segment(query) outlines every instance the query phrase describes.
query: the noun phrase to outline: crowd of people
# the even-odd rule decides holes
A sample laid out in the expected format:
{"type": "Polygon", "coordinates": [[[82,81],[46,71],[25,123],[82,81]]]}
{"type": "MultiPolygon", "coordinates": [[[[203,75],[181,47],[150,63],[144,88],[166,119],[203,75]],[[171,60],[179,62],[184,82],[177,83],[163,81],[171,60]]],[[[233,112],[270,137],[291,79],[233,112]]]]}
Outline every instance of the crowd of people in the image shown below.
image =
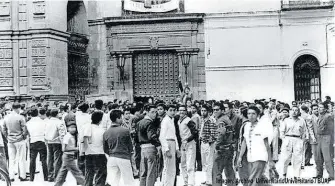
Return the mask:
{"type": "Polygon", "coordinates": [[[160,100],[150,100],[149,103],[122,101],[115,100],[107,103],[97,99],[93,105],[80,101],[73,103],[48,105],[42,102],[29,105],[8,101],[2,104],[0,146],[0,154],[6,154],[6,165],[11,181],[34,181],[36,172],[36,161],[38,154],[42,167],[44,181],[55,182],[55,186],[61,186],[65,182],[68,170],[72,173],[79,185],[92,186],[119,185],[121,178],[125,186],[133,186],[138,178],[140,186],[154,186],[158,180],[163,186],[176,186],[177,175],[181,175],[185,186],[195,186],[195,171],[202,171],[204,175],[203,185],[220,186],[225,183],[229,186],[236,185],[240,182],[244,185],[271,185],[267,180],[290,177],[298,180],[305,166],[312,166],[310,159],[314,158],[316,173],[315,178],[322,178],[325,166],[330,180],[334,180],[334,103],[327,95],[326,100],[294,101],[289,104],[271,98],[256,100],[252,103],[228,100],[214,101],[194,100],[187,87],[183,96],[168,103],[160,100]],[[293,168],[293,175],[287,175],[287,170],[290,163],[293,168]],[[265,181],[261,183],[255,181],[260,179],[265,181]]]}

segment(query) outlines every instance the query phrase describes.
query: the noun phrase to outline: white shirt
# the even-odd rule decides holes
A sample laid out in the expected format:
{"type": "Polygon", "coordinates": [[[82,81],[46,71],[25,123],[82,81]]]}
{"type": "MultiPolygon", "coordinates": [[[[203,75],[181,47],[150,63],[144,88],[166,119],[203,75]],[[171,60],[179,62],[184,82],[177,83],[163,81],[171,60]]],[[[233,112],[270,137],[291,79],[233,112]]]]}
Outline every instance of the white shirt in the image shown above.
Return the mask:
{"type": "Polygon", "coordinates": [[[245,124],[244,130],[244,134],[243,137],[245,138],[247,147],[247,158],[248,162],[263,161],[268,161],[268,155],[266,147],[264,141],[265,138],[268,138],[268,133],[271,131],[267,131],[268,127],[266,127],[260,122],[253,126],[250,121],[245,124]]]}
{"type": "Polygon", "coordinates": [[[44,142],[44,134],[46,125],[46,121],[43,120],[39,117],[33,117],[27,122],[26,126],[29,133],[30,139],[30,143],[34,143],[40,141],[44,142]]]}
{"type": "Polygon", "coordinates": [[[103,139],[104,129],[94,124],[87,124],[83,127],[84,135],[84,149],[85,155],[93,155],[104,154],[103,145],[103,139]],[[90,135],[86,135],[87,132],[90,135]]]}
{"type": "Polygon", "coordinates": [[[175,140],[176,145],[176,149],[179,149],[178,141],[177,140],[175,128],[174,124],[174,120],[170,116],[166,115],[163,119],[161,123],[161,127],[159,139],[162,147],[162,151],[165,152],[169,151],[170,149],[168,148],[170,148],[168,144],[167,139],[171,139],[175,140]]]}

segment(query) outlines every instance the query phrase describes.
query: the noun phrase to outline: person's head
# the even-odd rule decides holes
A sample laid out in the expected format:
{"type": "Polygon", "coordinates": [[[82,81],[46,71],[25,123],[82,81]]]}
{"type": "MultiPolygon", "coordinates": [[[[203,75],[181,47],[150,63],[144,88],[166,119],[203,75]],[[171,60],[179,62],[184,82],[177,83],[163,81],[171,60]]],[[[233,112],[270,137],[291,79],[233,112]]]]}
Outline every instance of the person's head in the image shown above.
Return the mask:
{"type": "Polygon", "coordinates": [[[311,108],[312,114],[316,115],[317,117],[319,115],[318,104],[314,103],[316,104],[312,104],[311,108]]]}
{"type": "Polygon", "coordinates": [[[258,107],[254,106],[250,106],[247,111],[248,120],[253,123],[254,122],[256,122],[258,117],[259,117],[260,111],[260,109],[258,107]]]}
{"type": "Polygon", "coordinates": [[[201,115],[203,118],[207,118],[209,115],[209,111],[210,113],[211,107],[208,105],[206,104],[202,106],[201,111],[201,115]]]}
{"type": "Polygon", "coordinates": [[[200,108],[201,104],[200,106],[200,102],[196,101],[194,103],[197,108],[200,108]]]}
{"type": "Polygon", "coordinates": [[[180,117],[181,118],[185,117],[187,114],[187,107],[184,105],[180,105],[178,108],[179,113],[180,117]]]}
{"type": "Polygon", "coordinates": [[[162,103],[161,103],[157,105],[157,110],[158,116],[163,116],[165,114],[166,106],[162,103]]]}
{"type": "Polygon", "coordinates": [[[187,107],[191,107],[192,103],[191,99],[187,99],[186,101],[186,105],[187,107]]]}
{"type": "Polygon", "coordinates": [[[280,111],[284,119],[285,118],[289,117],[289,108],[283,107],[285,108],[280,109],[282,110],[280,111]]]}
{"type": "Polygon", "coordinates": [[[301,106],[301,108],[302,112],[307,113],[309,112],[309,108],[306,106],[301,106]]]}
{"type": "Polygon", "coordinates": [[[239,109],[238,107],[234,108],[234,112],[233,110],[234,114],[239,115],[241,115],[241,111],[240,108],[239,109]]]}
{"type": "Polygon", "coordinates": [[[47,117],[46,114],[47,110],[46,109],[42,107],[42,108],[39,109],[39,114],[41,119],[45,119],[47,117]]]}
{"type": "Polygon", "coordinates": [[[192,104],[191,107],[191,113],[193,114],[197,113],[198,109],[198,107],[194,104],[192,104]]]}
{"type": "Polygon", "coordinates": [[[127,121],[128,120],[131,118],[131,109],[132,108],[128,107],[124,109],[124,117],[127,121]]]}
{"type": "Polygon", "coordinates": [[[297,106],[297,102],[296,101],[292,101],[292,106],[297,106]]]}
{"type": "Polygon", "coordinates": [[[331,97],[329,96],[327,96],[325,97],[327,102],[330,102],[331,101],[331,97]]]}
{"type": "Polygon", "coordinates": [[[57,117],[59,112],[58,109],[52,109],[50,113],[50,116],[53,117],[57,117]]]}
{"type": "Polygon", "coordinates": [[[185,88],[185,92],[187,95],[190,91],[190,89],[187,85],[185,88]]]}
{"type": "Polygon", "coordinates": [[[37,117],[38,115],[38,111],[37,107],[34,107],[30,109],[30,113],[31,117],[37,117]]]}
{"type": "Polygon", "coordinates": [[[317,103],[316,99],[312,99],[312,104],[317,104],[317,103]]]}
{"type": "Polygon", "coordinates": [[[113,123],[120,124],[122,123],[122,111],[120,110],[112,110],[110,114],[110,118],[113,123]]]}
{"type": "Polygon", "coordinates": [[[233,112],[233,104],[231,102],[227,101],[226,100],[223,104],[224,108],[224,114],[232,114],[233,112]]]}
{"type": "Polygon", "coordinates": [[[20,110],[21,106],[19,103],[15,102],[16,103],[13,103],[12,107],[13,111],[17,112],[18,114],[19,112],[19,108],[20,110]]]}
{"type": "Polygon", "coordinates": [[[89,105],[86,103],[81,103],[78,107],[79,110],[84,113],[88,113],[87,112],[89,108],[89,105]]]}
{"type": "Polygon", "coordinates": [[[244,102],[241,104],[245,107],[248,107],[249,106],[248,102],[244,102]]]}
{"type": "Polygon", "coordinates": [[[298,106],[292,106],[292,117],[296,118],[300,116],[300,110],[298,106]]]}
{"type": "Polygon", "coordinates": [[[24,110],[26,106],[24,103],[21,103],[21,110],[24,110]]]}
{"type": "Polygon", "coordinates": [[[154,105],[151,104],[146,107],[147,114],[152,120],[156,119],[157,115],[157,107],[154,105]]]}
{"type": "Polygon", "coordinates": [[[318,104],[319,114],[325,114],[323,113],[327,112],[328,108],[328,104],[325,102],[321,102],[318,104]]]}
{"type": "Polygon", "coordinates": [[[104,113],[101,111],[97,111],[93,112],[93,114],[91,116],[91,120],[93,125],[94,124],[99,125],[102,120],[104,113]]]}
{"type": "Polygon", "coordinates": [[[94,104],[96,109],[98,110],[102,110],[103,106],[103,101],[101,100],[95,100],[95,104],[94,104]]]}
{"type": "Polygon", "coordinates": [[[71,134],[73,135],[76,134],[77,130],[76,123],[74,121],[70,121],[67,126],[67,131],[71,134]]]}
{"type": "Polygon", "coordinates": [[[265,105],[263,102],[259,101],[256,105],[256,106],[259,110],[260,111],[259,115],[262,115],[264,113],[265,105]]]}
{"type": "Polygon", "coordinates": [[[223,114],[224,108],[223,104],[219,102],[215,102],[217,103],[214,103],[213,109],[213,113],[215,117],[218,117],[223,114]]]}
{"type": "Polygon", "coordinates": [[[275,109],[276,105],[276,100],[275,99],[271,99],[268,104],[269,109],[271,110],[275,109]]]}
{"type": "Polygon", "coordinates": [[[175,116],[176,110],[176,105],[172,104],[170,104],[166,106],[166,114],[172,118],[175,116]]]}
{"type": "Polygon", "coordinates": [[[72,104],[71,106],[71,110],[74,114],[76,112],[77,106],[76,104],[72,104]]]}

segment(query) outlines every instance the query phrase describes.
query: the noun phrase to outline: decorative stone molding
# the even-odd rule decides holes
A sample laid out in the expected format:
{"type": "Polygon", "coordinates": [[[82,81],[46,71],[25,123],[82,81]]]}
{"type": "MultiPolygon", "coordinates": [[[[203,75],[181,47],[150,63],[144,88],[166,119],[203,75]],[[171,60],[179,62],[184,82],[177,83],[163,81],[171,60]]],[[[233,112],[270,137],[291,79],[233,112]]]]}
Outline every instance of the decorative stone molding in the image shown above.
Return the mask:
{"type": "Polygon", "coordinates": [[[34,19],[45,19],[45,1],[35,1],[33,2],[34,6],[34,10],[33,12],[34,16],[34,19]]]}
{"type": "Polygon", "coordinates": [[[11,41],[2,40],[2,42],[0,39],[0,92],[5,91],[13,91],[13,72],[12,53],[12,45],[11,41]]]}

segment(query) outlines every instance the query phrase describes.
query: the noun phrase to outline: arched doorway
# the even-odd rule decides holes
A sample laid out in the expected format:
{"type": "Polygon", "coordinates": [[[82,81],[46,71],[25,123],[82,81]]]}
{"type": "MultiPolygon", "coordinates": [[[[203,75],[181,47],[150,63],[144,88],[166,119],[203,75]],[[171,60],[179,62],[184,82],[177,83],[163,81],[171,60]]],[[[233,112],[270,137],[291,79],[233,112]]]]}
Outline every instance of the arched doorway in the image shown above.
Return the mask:
{"type": "Polygon", "coordinates": [[[67,31],[70,35],[68,42],[68,77],[69,93],[70,97],[74,97],[77,99],[84,99],[85,95],[89,94],[90,89],[89,74],[89,70],[87,49],[88,41],[88,27],[87,16],[85,8],[83,1],[68,1],[67,10],[67,31]]]}
{"type": "Polygon", "coordinates": [[[297,59],[294,64],[294,78],[295,100],[306,100],[317,99],[321,97],[321,90],[320,71],[320,67],[317,58],[311,55],[303,55],[298,58],[297,59]]]}

